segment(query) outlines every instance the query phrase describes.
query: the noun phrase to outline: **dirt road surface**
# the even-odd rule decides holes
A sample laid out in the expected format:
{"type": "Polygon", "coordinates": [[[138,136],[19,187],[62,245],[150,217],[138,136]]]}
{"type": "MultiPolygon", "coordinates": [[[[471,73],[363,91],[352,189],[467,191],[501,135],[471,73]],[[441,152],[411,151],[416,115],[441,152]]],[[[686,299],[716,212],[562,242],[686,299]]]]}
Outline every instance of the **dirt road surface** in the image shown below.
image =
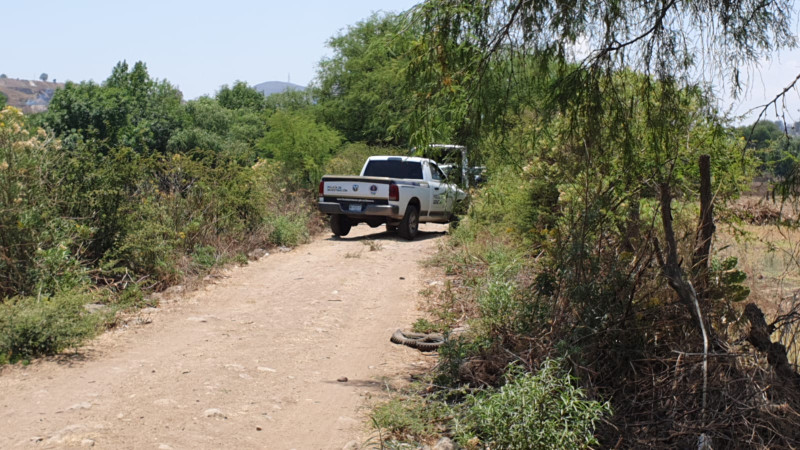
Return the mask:
{"type": "Polygon", "coordinates": [[[388,342],[393,330],[409,326],[417,316],[419,292],[429,280],[419,262],[433,253],[447,227],[424,224],[417,240],[410,242],[361,224],[346,239],[334,239],[328,234],[288,252],[275,252],[245,267],[230,269],[226,276],[191,293],[166,301],[157,310],[144,312],[127,327],[103,335],[75,354],[41,360],[26,366],[8,366],[0,369],[0,448],[52,448],[75,447],[157,449],[236,448],[299,449],[341,449],[348,442],[365,438],[365,399],[382,391],[386,379],[405,377],[429,363],[432,357],[388,342]]]}

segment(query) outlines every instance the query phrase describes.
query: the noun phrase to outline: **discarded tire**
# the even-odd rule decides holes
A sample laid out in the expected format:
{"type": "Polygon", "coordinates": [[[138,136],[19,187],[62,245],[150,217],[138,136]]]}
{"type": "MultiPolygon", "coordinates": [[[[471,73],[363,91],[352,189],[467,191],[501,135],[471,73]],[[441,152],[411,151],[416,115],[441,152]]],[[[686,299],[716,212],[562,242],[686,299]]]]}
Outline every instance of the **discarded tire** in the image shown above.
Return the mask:
{"type": "Polygon", "coordinates": [[[436,351],[444,342],[444,337],[440,334],[430,334],[407,332],[397,329],[390,338],[390,341],[396,344],[405,345],[423,351],[436,351]]]}

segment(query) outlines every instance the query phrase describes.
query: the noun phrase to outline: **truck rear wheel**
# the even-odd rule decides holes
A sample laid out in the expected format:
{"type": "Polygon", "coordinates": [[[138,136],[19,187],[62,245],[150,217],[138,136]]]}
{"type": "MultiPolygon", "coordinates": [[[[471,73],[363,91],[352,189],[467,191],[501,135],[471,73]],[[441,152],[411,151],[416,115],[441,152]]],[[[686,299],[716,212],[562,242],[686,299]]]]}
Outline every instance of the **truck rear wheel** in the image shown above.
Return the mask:
{"type": "Polygon", "coordinates": [[[339,236],[345,236],[349,233],[351,229],[351,225],[348,218],[346,216],[339,214],[335,214],[330,216],[330,226],[332,231],[334,235],[339,236]]]}
{"type": "Polygon", "coordinates": [[[413,205],[408,205],[404,216],[399,226],[398,231],[400,236],[408,240],[413,240],[416,236],[418,232],[419,222],[419,213],[417,207],[413,205]]]}

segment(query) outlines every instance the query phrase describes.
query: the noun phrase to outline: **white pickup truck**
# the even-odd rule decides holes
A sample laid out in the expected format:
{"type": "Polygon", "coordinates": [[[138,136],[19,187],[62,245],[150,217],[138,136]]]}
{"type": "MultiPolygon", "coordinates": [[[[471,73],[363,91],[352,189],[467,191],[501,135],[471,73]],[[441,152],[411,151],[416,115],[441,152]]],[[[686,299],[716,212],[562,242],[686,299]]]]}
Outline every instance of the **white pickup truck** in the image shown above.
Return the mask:
{"type": "Polygon", "coordinates": [[[319,200],[318,207],[321,212],[330,215],[331,230],[337,236],[346,236],[353,226],[363,222],[375,228],[385,223],[387,231],[396,231],[404,238],[410,240],[417,235],[419,223],[430,222],[446,223],[455,219],[454,210],[467,195],[454,184],[448,183],[444,174],[435,162],[427,158],[388,156],[374,156],[367,159],[360,176],[347,176],[325,175],[319,185],[319,200]]]}

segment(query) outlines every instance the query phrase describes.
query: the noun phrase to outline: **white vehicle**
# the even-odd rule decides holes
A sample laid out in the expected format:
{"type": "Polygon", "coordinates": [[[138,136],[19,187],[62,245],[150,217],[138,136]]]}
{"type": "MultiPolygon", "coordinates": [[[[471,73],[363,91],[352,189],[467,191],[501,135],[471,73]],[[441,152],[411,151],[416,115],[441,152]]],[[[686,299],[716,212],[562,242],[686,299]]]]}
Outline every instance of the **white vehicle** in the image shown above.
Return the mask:
{"type": "Polygon", "coordinates": [[[431,222],[446,223],[456,219],[454,212],[459,202],[466,197],[466,193],[453,184],[448,183],[443,172],[433,160],[416,157],[384,156],[375,156],[368,158],[359,176],[345,176],[325,175],[319,185],[319,211],[329,215],[331,229],[336,236],[346,236],[353,226],[363,222],[375,228],[385,223],[387,231],[396,231],[404,238],[410,240],[417,235],[419,223],[431,222]]]}

